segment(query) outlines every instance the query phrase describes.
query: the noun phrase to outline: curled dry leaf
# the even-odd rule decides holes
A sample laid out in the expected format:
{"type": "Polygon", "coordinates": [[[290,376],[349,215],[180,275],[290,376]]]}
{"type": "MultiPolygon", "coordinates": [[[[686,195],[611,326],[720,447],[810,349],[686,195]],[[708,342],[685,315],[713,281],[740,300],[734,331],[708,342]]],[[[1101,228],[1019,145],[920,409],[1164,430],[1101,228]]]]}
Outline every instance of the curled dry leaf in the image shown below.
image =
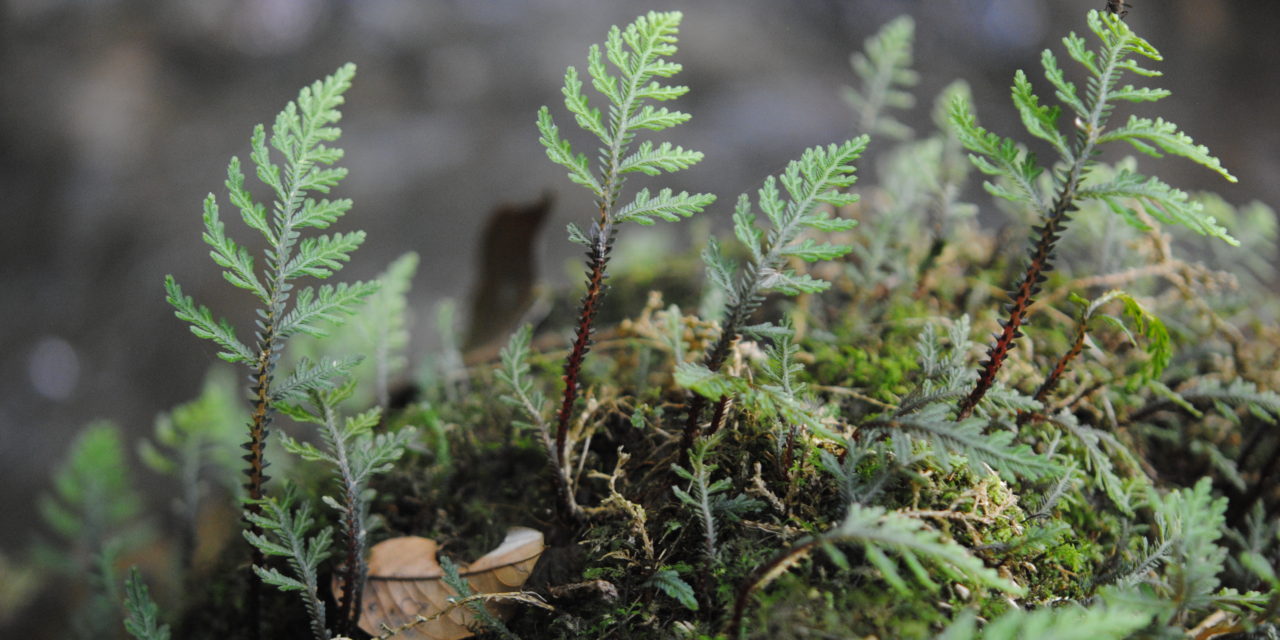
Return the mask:
{"type": "MultiPolygon", "coordinates": [[[[475,624],[475,613],[463,606],[453,606],[449,599],[459,595],[442,580],[443,570],[437,559],[438,544],[433,540],[421,537],[397,537],[375,544],[370,551],[368,580],[365,587],[359,627],[375,637],[385,630],[405,627],[421,617],[432,619],[411,626],[395,635],[406,640],[454,640],[474,636],[469,628],[475,624]],[[444,615],[436,615],[443,610],[447,610],[444,615]]],[[[545,548],[542,532],[524,527],[510,528],[502,544],[470,565],[459,565],[459,572],[476,594],[516,592],[521,589],[545,548]]],[[[497,616],[504,619],[511,615],[510,608],[494,601],[484,605],[497,616]]],[[[335,579],[334,590],[341,594],[335,579]]]]}

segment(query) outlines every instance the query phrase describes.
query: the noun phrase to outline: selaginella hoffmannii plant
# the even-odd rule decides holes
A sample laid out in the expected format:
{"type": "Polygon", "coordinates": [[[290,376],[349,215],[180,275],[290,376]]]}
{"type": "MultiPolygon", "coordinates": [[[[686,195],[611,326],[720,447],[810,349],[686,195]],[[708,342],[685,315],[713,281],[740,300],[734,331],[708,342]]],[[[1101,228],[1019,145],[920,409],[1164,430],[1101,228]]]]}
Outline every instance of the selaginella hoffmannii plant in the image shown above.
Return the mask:
{"type": "MultiPolygon", "coordinates": [[[[165,276],[167,300],[196,335],[220,346],[219,358],[250,368],[251,415],[246,450],[246,528],[251,535],[263,536],[262,527],[254,521],[262,517],[266,483],[264,449],[277,403],[303,399],[310,392],[329,388],[353,361],[302,361],[284,381],[277,381],[276,364],[289,338],[295,334],[324,335],[326,325],[336,324],[355,311],[362,300],[377,290],[377,282],[360,282],[295,289],[295,281],[308,277],[323,279],[333,275],[365,239],[364,231],[343,232],[300,238],[304,229],[328,229],[353,206],[350,199],[317,199],[310,194],[327,193],[344,178],[348,170],[333,165],[343,157],[343,150],[327,145],[339,138],[339,107],[355,73],[355,65],[347,64],[330,76],[307,87],[276,117],[269,141],[264,125],[257,125],[251,137],[251,157],[259,179],[275,197],[271,213],[248,192],[238,156],[230,160],[225,184],[231,203],[237,207],[246,226],[260,233],[267,243],[264,268],[259,271],[249,250],[227,235],[215,196],[211,192],[204,201],[204,240],[228,283],[250,292],[258,303],[254,346],[242,342],[230,322],[215,320],[210,310],[185,294],[172,276],[165,276]],[[283,165],[273,161],[271,148],[283,159],[283,165]]],[[[250,631],[256,636],[259,624],[257,580],[252,580],[250,631]]],[[[265,557],[255,546],[252,565],[263,565],[265,557]]]]}
{"type": "Polygon", "coordinates": [[[1002,321],[972,391],[959,403],[959,416],[965,419],[985,396],[1018,337],[1027,312],[1053,264],[1055,247],[1079,202],[1099,199],[1127,222],[1142,229],[1147,226],[1125,202],[1137,201],[1152,219],[1188,227],[1196,232],[1236,243],[1189,195],[1156,178],[1123,169],[1107,182],[1091,183],[1087,178],[1101,145],[1125,141],[1141,152],[1158,157],[1167,153],[1184,157],[1215,171],[1234,183],[1235,179],[1210,152],[1163,118],[1130,117],[1125,123],[1110,127],[1112,113],[1118,102],[1151,102],[1170,95],[1167,90],[1118,84],[1127,73],[1150,78],[1161,73],[1140,66],[1138,57],[1159,61],[1162,57],[1150,43],[1133,33],[1116,13],[1089,12],[1088,26],[1101,43],[1096,51],[1089,50],[1085,39],[1072,33],[1062,40],[1068,53],[1089,75],[1083,97],[1075,83],[1067,79],[1050,49],[1041,56],[1046,78],[1073,121],[1074,136],[1059,127],[1063,107],[1042,105],[1025,73],[1017,71],[1011,97],[1029,134],[1048,143],[1058,155],[1061,163],[1053,169],[1051,192],[1046,191],[1040,178],[1044,170],[1033,154],[1013,141],[980,127],[968,101],[958,97],[950,108],[952,126],[975,166],[984,173],[1005,179],[1001,182],[985,182],[988,192],[1033,210],[1041,222],[1032,229],[1034,236],[1025,271],[1011,291],[1006,320],[1002,321]]]}
{"type": "Polygon", "coordinates": [[[676,54],[676,34],[683,15],[679,12],[650,12],[623,29],[612,27],[603,48],[593,44],[588,53],[588,71],[593,87],[609,101],[607,122],[599,108],[591,108],[576,68],[567,68],[563,92],[565,105],[581,129],[593,134],[601,144],[594,173],[585,154],[575,153],[568,140],[562,139],[547,106],[539,109],[537,125],[549,159],[569,169],[569,180],[586,188],[595,198],[596,216],[585,232],[572,223],[569,227],[569,240],[587,247],[587,287],[580,304],[573,342],[563,369],[564,392],[556,415],[554,439],[545,429],[542,435],[552,461],[562,515],[576,519],[582,514],[573,494],[569,455],[569,428],[578,394],[583,360],[591,346],[594,320],[607,288],[607,265],[619,224],[631,221],[648,226],[656,220],[677,221],[701,211],[715,200],[714,195],[660,190],[656,195],[642,188],[628,204],[618,204],[628,174],[639,173],[652,176],[684,169],[700,161],[704,154],[665,142],[656,145],[646,140],[631,148],[639,132],[664,130],[687,121],[689,114],[653,105],[649,102],[673,100],[687,93],[688,87],[662,85],[657,79],[671,77],[683,68],[663,57],[676,54]],[[617,76],[610,72],[606,61],[616,69],[617,76]]]}

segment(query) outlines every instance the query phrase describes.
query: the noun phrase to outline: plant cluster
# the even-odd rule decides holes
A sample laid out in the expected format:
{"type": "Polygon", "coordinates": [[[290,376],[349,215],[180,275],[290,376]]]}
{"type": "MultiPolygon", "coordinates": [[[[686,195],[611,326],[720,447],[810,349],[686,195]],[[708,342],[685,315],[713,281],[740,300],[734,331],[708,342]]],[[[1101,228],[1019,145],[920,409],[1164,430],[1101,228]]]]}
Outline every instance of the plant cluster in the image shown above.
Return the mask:
{"type": "MultiPolygon", "coordinates": [[[[1274,638],[1280,606],[1280,519],[1276,302],[1242,288],[1277,276],[1269,264],[1202,246],[1241,279],[1187,260],[1158,222],[1183,227],[1249,252],[1275,245],[1274,214],[1260,204],[1237,209],[1215,196],[1191,195],[1139,171],[1133,158],[1103,162],[1098,149],[1119,141],[1151,156],[1178,155],[1235,180],[1208,151],[1161,117],[1113,117],[1120,105],[1158,101],[1169,92],[1125,83],[1161,55],[1121,19],[1130,6],[1119,1],[1086,17],[1091,40],[1073,33],[1063,40],[1073,74],[1048,50],[1040,60],[1056,106],[1040,96],[1027,73],[1016,73],[1011,95],[1028,136],[1005,137],[979,125],[963,82],[947,86],[933,103],[934,131],[918,136],[901,113],[915,104],[911,19],[892,21],[851,60],[857,82],[845,92],[863,136],[809,149],[732,208],[733,243],[710,239],[701,253],[707,291],[669,305],[658,292],[615,329],[598,328],[607,289],[644,288],[608,264],[622,223],[676,222],[712,207],[714,196],[643,188],[623,199],[625,179],[687,169],[703,154],[639,137],[686,122],[689,115],[656,105],[688,90],[662,83],[674,75],[679,12],[648,13],[588,51],[587,76],[608,107],[593,107],[573,66],[564,74],[564,105],[582,132],[599,143],[594,166],[542,108],[536,126],[548,156],[595,199],[591,222],[567,233],[587,250],[587,279],[566,346],[522,326],[495,364],[419,377],[419,395],[405,406],[391,401],[391,385],[407,368],[407,292],[418,257],[402,257],[374,283],[299,288],[297,280],[331,277],[365,238],[361,231],[301,237],[338,222],[352,202],[314,198],[340,181],[337,111],[355,70],[349,65],[303,91],[277,118],[270,137],[258,126],[251,139],[256,175],[275,198],[271,213],[251,196],[237,158],[230,161],[226,187],[244,222],[265,240],[264,265],[226,233],[214,195],[204,202],[204,238],[228,282],[253,294],[259,313],[252,347],[167,278],[168,299],[195,334],[218,344],[223,359],[250,369],[249,415],[234,407],[233,383],[214,375],[201,398],[162,417],[142,454],[150,467],[180,479],[176,515],[184,573],[207,571],[196,558],[212,487],[242,488],[244,544],[227,547],[231,565],[181,603],[179,637],[358,637],[366,582],[386,579],[412,602],[415,576],[369,575],[369,542],[393,534],[432,536],[460,554],[489,548],[505,524],[533,524],[550,542],[527,584],[488,594],[446,556],[436,577],[454,596],[377,637],[447,637],[430,622],[465,608],[488,637],[790,637],[1084,638],[1274,638]],[[1029,257],[1017,263],[987,227],[1003,213],[1011,226],[1034,220],[1029,257]],[[313,437],[280,436],[281,452],[268,452],[268,428],[277,414],[316,426],[313,437]],[[1002,206],[979,219],[964,193],[972,167],[1002,206]],[[877,177],[854,194],[855,163],[876,152],[877,177]],[[246,432],[249,465],[241,482],[226,450],[246,432]],[[984,361],[974,367],[973,331],[996,330],[984,361]],[[267,462],[285,463],[297,458],[280,487],[267,483],[267,462]],[[1051,150],[1052,162],[1037,161],[1031,145],[1051,150]],[[263,583],[298,599],[255,591],[263,583]],[[988,284],[1013,278],[1007,295],[988,284]]],[[[109,623],[140,639],[167,640],[171,629],[136,568],[121,582],[118,561],[146,541],[118,432],[97,425],[79,439],[42,509],[76,564],[65,572],[91,570],[102,592],[85,611],[85,636],[105,637],[109,623]]]]}

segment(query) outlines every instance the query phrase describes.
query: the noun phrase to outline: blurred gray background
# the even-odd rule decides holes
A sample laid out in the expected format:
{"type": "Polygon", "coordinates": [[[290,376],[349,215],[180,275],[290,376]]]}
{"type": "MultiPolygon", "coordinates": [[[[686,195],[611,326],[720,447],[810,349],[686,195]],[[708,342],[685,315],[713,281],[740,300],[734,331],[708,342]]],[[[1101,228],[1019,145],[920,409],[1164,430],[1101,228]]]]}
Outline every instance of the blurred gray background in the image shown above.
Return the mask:
{"type": "MultiPolygon", "coordinates": [[[[473,278],[477,235],[489,211],[500,202],[527,201],[550,189],[558,196],[538,257],[542,279],[568,287],[567,261],[578,252],[562,239],[564,224],[590,216],[590,200],[543,157],[533,125],[537,106],[549,103],[565,126],[559,90],[566,65],[585,66],[586,47],[644,10],[678,8],[686,13],[677,60],[686,66],[678,81],[693,88],[677,106],[695,117],[674,136],[681,144],[707,153],[704,163],[664,181],[673,188],[719,193],[722,202],[708,214],[726,228],[729,202],[809,145],[837,141],[857,133],[839,92],[854,80],[847,59],[883,23],[904,12],[916,17],[920,103],[908,119],[923,126],[935,91],[958,76],[972,82],[982,122],[1016,136],[1007,94],[1014,68],[1038,68],[1038,53],[1070,30],[1085,31],[1083,13],[1103,0],[710,0],[649,3],[612,0],[0,0],[0,405],[0,546],[17,555],[34,533],[32,499],[75,432],[93,418],[109,418],[136,436],[150,431],[155,414],[194,396],[215,352],[190,334],[163,300],[162,277],[171,272],[197,300],[244,321],[250,297],[222,282],[200,239],[200,203],[207,192],[221,188],[229,155],[247,155],[250,128],[271,118],[301,87],[351,60],[360,66],[342,123],[349,176],[338,192],[357,203],[341,227],[366,229],[369,238],[343,276],[370,277],[406,250],[423,256],[412,298],[417,315],[416,359],[428,351],[433,304],[445,297],[465,299],[473,278]]],[[[1167,56],[1160,85],[1175,93],[1159,110],[1217,153],[1241,181],[1236,187],[1176,159],[1161,164],[1160,174],[1181,188],[1220,190],[1231,202],[1280,202],[1280,65],[1277,3],[1270,0],[1143,0],[1128,19],[1167,56]]],[[[223,214],[233,234],[247,236],[235,215],[223,214]]],[[[673,248],[684,236],[668,231],[673,248]]],[[[574,132],[580,151],[592,148],[574,132]]]]}

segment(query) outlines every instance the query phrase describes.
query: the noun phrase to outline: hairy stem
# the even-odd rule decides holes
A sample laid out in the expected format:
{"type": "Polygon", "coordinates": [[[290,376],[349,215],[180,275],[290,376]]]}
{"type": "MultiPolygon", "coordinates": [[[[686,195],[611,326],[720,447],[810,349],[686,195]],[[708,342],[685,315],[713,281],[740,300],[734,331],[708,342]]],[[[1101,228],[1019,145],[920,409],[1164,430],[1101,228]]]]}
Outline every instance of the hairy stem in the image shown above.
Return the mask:
{"type": "Polygon", "coordinates": [[[574,342],[565,362],[563,377],[565,387],[560,409],[558,413],[553,461],[557,468],[557,490],[565,516],[575,516],[578,512],[567,473],[568,431],[578,393],[582,363],[591,346],[594,321],[607,286],[607,264],[617,230],[602,216],[602,223],[591,226],[590,233],[591,246],[587,254],[587,288],[581,302],[574,342]]]}

